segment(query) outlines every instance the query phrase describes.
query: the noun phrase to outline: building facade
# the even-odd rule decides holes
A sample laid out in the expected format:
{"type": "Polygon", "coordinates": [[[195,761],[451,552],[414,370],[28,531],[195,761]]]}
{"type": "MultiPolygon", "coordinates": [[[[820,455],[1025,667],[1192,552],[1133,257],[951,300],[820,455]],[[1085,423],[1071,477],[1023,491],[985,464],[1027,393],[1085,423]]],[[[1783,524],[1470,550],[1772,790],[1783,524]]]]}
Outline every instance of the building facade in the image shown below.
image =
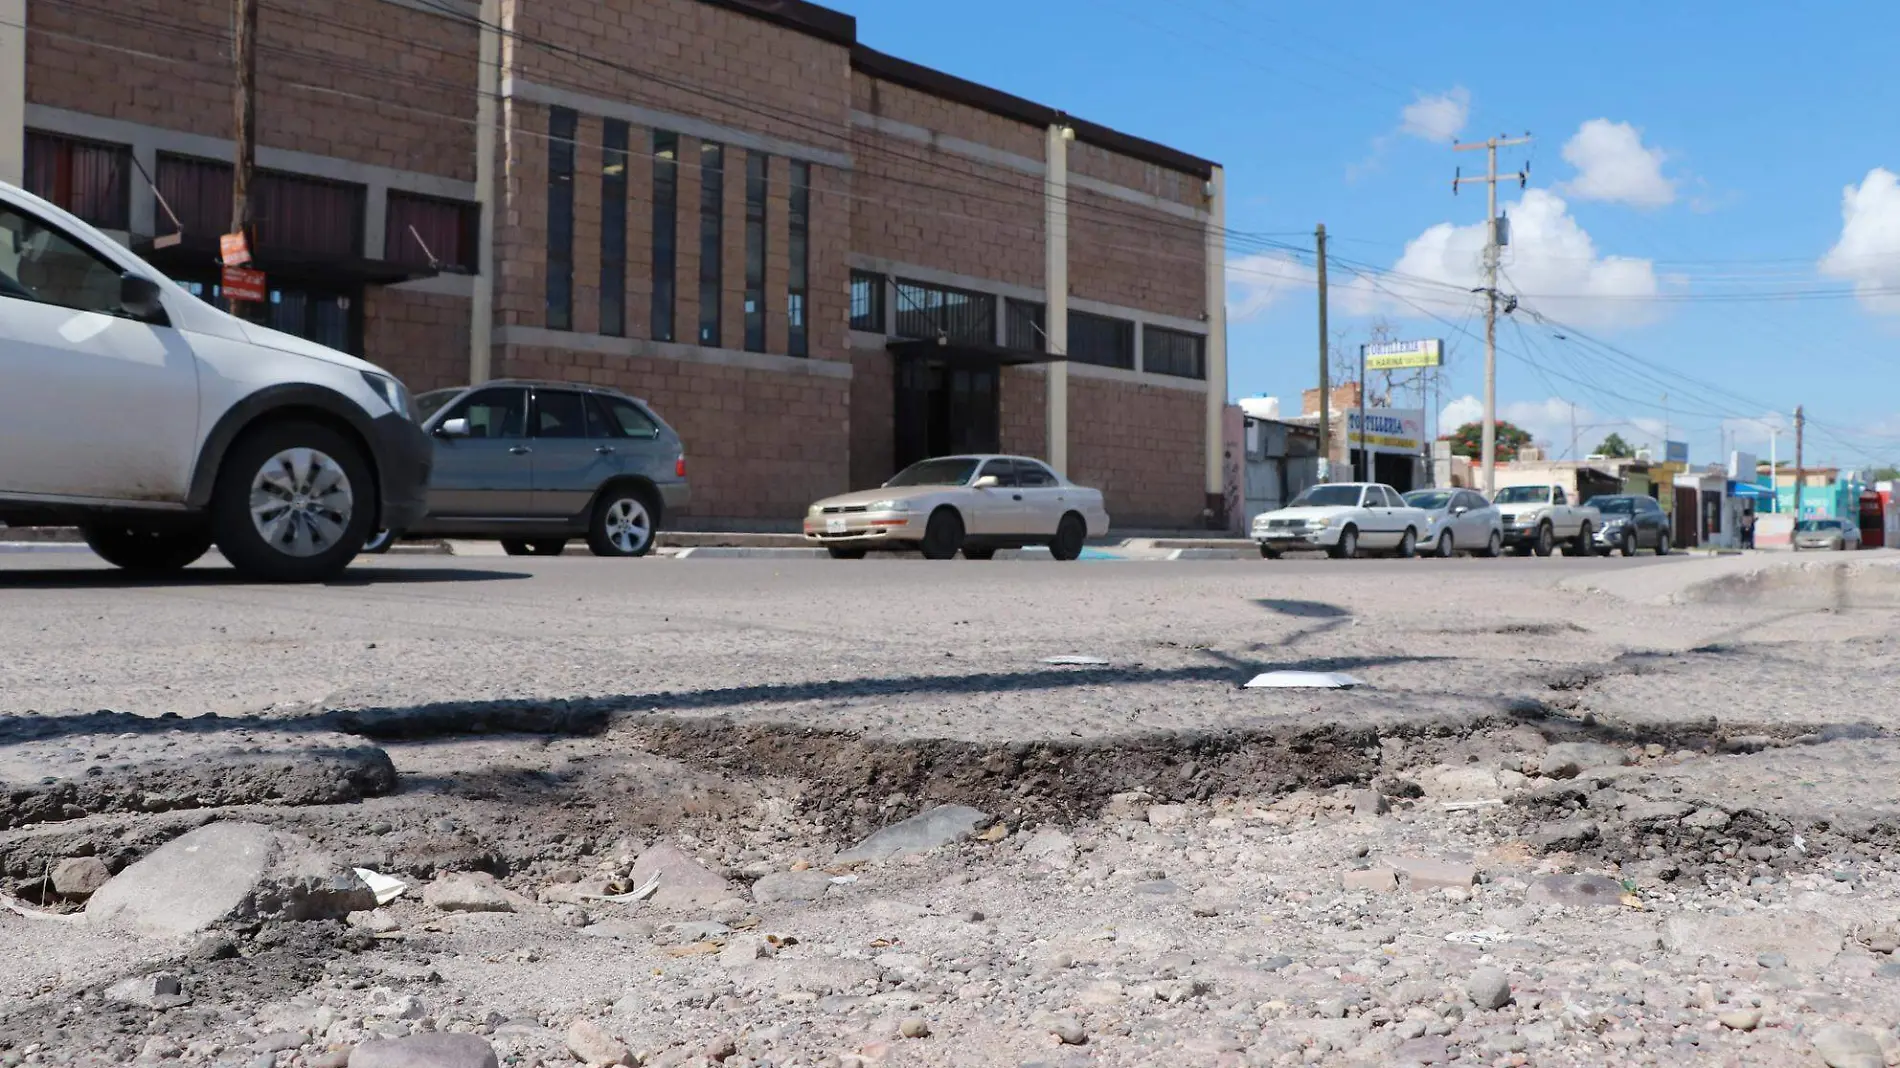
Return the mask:
{"type": "MultiPolygon", "coordinates": [[[[270,277],[269,324],[368,357],[422,390],[503,376],[573,379],[617,387],[649,400],[685,437],[700,520],[783,523],[818,496],[879,482],[909,460],[943,452],[1001,450],[1048,456],[1077,481],[1102,487],[1119,526],[1198,526],[1222,507],[1220,414],[1225,392],[1221,171],[1211,162],[866,48],[851,17],[794,0],[260,0],[254,202],[259,265],[270,277]]],[[[0,73],[0,124],[0,174],[104,227],[208,299],[217,297],[215,244],[230,222],[233,92],[228,0],[0,0],[0,73]]]]}

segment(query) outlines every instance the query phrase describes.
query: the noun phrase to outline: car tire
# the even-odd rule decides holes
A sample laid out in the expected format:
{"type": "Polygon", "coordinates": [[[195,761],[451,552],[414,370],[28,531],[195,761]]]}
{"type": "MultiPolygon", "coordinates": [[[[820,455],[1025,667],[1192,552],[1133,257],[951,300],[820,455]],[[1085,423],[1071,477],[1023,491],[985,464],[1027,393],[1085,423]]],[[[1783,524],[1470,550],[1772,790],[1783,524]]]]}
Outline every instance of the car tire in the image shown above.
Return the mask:
{"type": "Polygon", "coordinates": [[[1594,533],[1592,525],[1586,522],[1580,526],[1578,535],[1572,539],[1567,540],[1562,547],[1563,556],[1571,557],[1582,557],[1594,554],[1592,549],[1594,533]]]}
{"type": "Polygon", "coordinates": [[[958,513],[950,507],[941,507],[929,517],[920,549],[925,559],[936,560],[952,560],[961,550],[965,534],[965,527],[958,513]]]}
{"type": "Polygon", "coordinates": [[[867,550],[860,548],[828,547],[827,552],[832,559],[843,560],[862,560],[867,556],[867,550]]]}
{"type": "Polygon", "coordinates": [[[1659,535],[1656,547],[1654,551],[1657,556],[1666,556],[1671,554],[1672,550],[1670,535],[1666,530],[1659,535]]]}
{"type": "Polygon", "coordinates": [[[94,553],[122,570],[137,574],[163,574],[183,569],[203,556],[211,547],[212,537],[209,531],[202,529],[157,529],[113,523],[102,523],[81,528],[84,539],[94,553]]]}
{"type": "Polygon", "coordinates": [[[1395,556],[1401,559],[1410,559],[1416,556],[1417,542],[1417,536],[1415,530],[1409,527],[1404,532],[1400,542],[1395,551],[1395,556]]]}
{"type": "Polygon", "coordinates": [[[269,582],[314,582],[332,579],[346,568],[374,530],[377,509],[375,477],[361,447],[342,433],[325,425],[299,420],[270,422],[244,434],[223,458],[211,504],[212,538],[222,553],[242,575],[269,582]]]}
{"type": "Polygon", "coordinates": [[[1329,555],[1336,559],[1350,559],[1358,557],[1358,533],[1355,527],[1349,525],[1342,529],[1338,542],[1329,549],[1329,555]]]}
{"type": "Polygon", "coordinates": [[[1276,560],[1280,559],[1282,555],[1280,551],[1271,549],[1263,545],[1259,547],[1259,551],[1262,558],[1270,560],[1276,560]]]}
{"type": "Polygon", "coordinates": [[[995,548],[974,548],[966,545],[962,550],[962,554],[966,560],[979,561],[988,561],[993,559],[996,552],[995,548]]]}
{"type": "Polygon", "coordinates": [[[1536,533],[1533,551],[1537,557],[1547,558],[1552,555],[1555,547],[1554,530],[1548,522],[1540,525],[1536,533]]]}
{"type": "Polygon", "coordinates": [[[360,550],[360,554],[373,555],[380,555],[388,553],[391,549],[401,538],[401,533],[385,530],[379,530],[372,533],[360,550]]]}
{"type": "Polygon", "coordinates": [[[1502,534],[1494,530],[1489,536],[1484,553],[1484,557],[1495,559],[1501,557],[1503,550],[1502,534]]]}
{"type": "Polygon", "coordinates": [[[1442,531],[1434,547],[1434,554],[1437,558],[1446,559],[1453,557],[1456,552],[1454,537],[1450,531],[1442,531]]]}
{"type": "Polygon", "coordinates": [[[596,556],[633,558],[647,555],[653,546],[658,532],[657,507],[645,490],[629,487],[610,487],[601,493],[591,514],[587,534],[589,550],[596,556]]]}
{"type": "Polygon", "coordinates": [[[1084,549],[1087,535],[1087,527],[1081,517],[1073,513],[1067,513],[1060,521],[1055,539],[1050,544],[1051,555],[1058,561],[1071,561],[1079,559],[1084,549]]]}
{"type": "Polygon", "coordinates": [[[1626,558],[1635,556],[1637,549],[1637,539],[1634,531],[1626,531],[1621,541],[1620,550],[1621,555],[1626,558]]]}

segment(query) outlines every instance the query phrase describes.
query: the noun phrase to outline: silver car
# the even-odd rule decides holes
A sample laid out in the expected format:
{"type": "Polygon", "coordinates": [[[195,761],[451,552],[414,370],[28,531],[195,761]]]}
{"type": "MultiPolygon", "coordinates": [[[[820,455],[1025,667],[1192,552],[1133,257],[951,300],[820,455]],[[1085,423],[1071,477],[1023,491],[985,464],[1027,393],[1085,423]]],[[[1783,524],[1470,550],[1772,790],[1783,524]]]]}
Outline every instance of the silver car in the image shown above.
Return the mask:
{"type": "Polygon", "coordinates": [[[917,550],[928,559],[950,559],[960,552],[969,560],[989,560],[1000,549],[1046,544],[1056,560],[1075,560],[1081,556],[1087,538],[1104,536],[1110,524],[1100,491],[1072,483],[1038,460],[1019,456],[975,455],[935,458],[914,463],[878,488],[822,499],[809,506],[803,525],[804,537],[813,545],[823,545],[835,559],[861,559],[871,550],[917,550]]]}
{"type": "Polygon", "coordinates": [[[476,386],[436,390],[416,397],[417,415],[435,447],[425,517],[405,531],[379,534],[366,551],[384,551],[398,537],[497,538],[509,555],[557,555],[574,537],[582,537],[596,556],[638,557],[650,551],[662,523],[690,500],[681,437],[640,400],[606,388],[572,383],[499,380],[476,386]]]}
{"type": "Polygon", "coordinates": [[[1426,513],[1428,528],[1418,536],[1422,552],[1444,558],[1460,552],[1476,553],[1493,558],[1501,555],[1503,540],[1503,525],[1500,511],[1480,494],[1466,489],[1429,489],[1414,491],[1403,496],[1407,504],[1426,513]]]}
{"type": "Polygon", "coordinates": [[[1792,546],[1794,550],[1819,549],[1836,551],[1855,550],[1862,548],[1862,541],[1859,529],[1855,524],[1839,518],[1800,519],[1795,525],[1792,546]]]}

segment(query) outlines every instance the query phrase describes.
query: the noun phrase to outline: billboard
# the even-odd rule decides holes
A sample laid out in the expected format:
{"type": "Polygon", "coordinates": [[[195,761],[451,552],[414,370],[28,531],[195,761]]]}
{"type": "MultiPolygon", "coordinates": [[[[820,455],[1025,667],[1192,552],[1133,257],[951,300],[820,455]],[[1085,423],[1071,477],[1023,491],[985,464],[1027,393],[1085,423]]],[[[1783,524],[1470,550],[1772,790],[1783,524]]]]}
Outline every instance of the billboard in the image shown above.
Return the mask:
{"type": "Polygon", "coordinates": [[[1370,343],[1362,346],[1362,359],[1366,370],[1395,370],[1436,367],[1442,364],[1442,339],[1427,339],[1411,341],[1370,343]]]}
{"type": "Polygon", "coordinates": [[[1687,442],[1677,441],[1666,441],[1665,462],[1687,465],[1689,461],[1689,446],[1687,442]]]}
{"type": "Polygon", "coordinates": [[[1731,481],[1754,483],[1759,476],[1759,461],[1754,453],[1737,450],[1731,453],[1729,463],[1729,477],[1731,481]]]}
{"type": "MultiPolygon", "coordinates": [[[[1425,438],[1425,412],[1420,409],[1370,408],[1366,410],[1364,442],[1368,450],[1377,450],[1416,453],[1422,449],[1425,438]]],[[[1361,441],[1360,413],[1355,408],[1347,411],[1348,446],[1357,449],[1361,441]]]]}

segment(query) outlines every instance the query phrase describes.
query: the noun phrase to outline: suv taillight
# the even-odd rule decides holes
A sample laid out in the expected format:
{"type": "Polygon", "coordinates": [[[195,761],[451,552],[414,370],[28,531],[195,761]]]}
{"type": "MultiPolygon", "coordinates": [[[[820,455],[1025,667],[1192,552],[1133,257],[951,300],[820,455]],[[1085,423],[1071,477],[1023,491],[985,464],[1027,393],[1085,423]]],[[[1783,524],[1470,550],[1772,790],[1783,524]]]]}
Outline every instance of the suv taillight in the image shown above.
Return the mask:
{"type": "Polygon", "coordinates": [[[686,463],[683,453],[676,458],[675,472],[675,476],[679,478],[686,478],[686,463]]]}

